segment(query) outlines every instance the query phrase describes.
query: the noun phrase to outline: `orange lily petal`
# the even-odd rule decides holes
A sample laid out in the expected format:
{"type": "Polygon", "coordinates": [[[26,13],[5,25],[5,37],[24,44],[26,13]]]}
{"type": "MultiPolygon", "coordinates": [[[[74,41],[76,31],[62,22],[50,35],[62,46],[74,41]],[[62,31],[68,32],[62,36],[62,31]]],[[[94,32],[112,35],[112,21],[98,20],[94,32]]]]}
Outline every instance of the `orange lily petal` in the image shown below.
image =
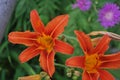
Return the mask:
{"type": "Polygon", "coordinates": [[[66,60],[66,65],[71,67],[84,68],[84,64],[85,58],[84,56],[74,56],[76,57],[72,57],[66,60]]]}
{"type": "Polygon", "coordinates": [[[91,54],[92,52],[91,53],[92,49],[92,43],[90,37],[84,33],[76,30],[75,33],[76,35],[78,40],[81,47],[84,51],[84,53],[91,54]]]}
{"type": "Polygon", "coordinates": [[[100,76],[100,80],[115,80],[115,78],[108,72],[104,70],[99,70],[100,76]]]}
{"type": "Polygon", "coordinates": [[[83,71],[82,78],[82,80],[93,80],[89,77],[91,76],[85,71],[83,71]]]}
{"type": "Polygon", "coordinates": [[[48,65],[47,64],[48,68],[48,72],[51,78],[52,76],[55,71],[54,60],[55,52],[53,51],[49,54],[48,59],[48,63],[47,61],[48,65]]]}
{"type": "Polygon", "coordinates": [[[32,46],[34,42],[34,40],[37,36],[37,35],[35,32],[31,32],[27,31],[25,32],[13,32],[9,33],[8,38],[9,41],[15,44],[23,44],[27,46],[32,46]]]}
{"type": "Polygon", "coordinates": [[[66,43],[59,40],[55,40],[55,44],[54,49],[59,52],[66,54],[72,54],[74,49],[72,46],[66,43]]]}
{"type": "Polygon", "coordinates": [[[38,49],[36,48],[38,47],[32,46],[30,47],[29,47],[22,52],[19,56],[19,59],[21,63],[27,62],[27,61],[40,54],[40,50],[38,49]]]}
{"type": "Polygon", "coordinates": [[[30,20],[33,28],[36,32],[40,32],[40,33],[44,32],[44,25],[39,16],[38,12],[36,10],[32,10],[30,13],[30,20]]]}
{"type": "Polygon", "coordinates": [[[108,55],[100,56],[100,60],[103,62],[115,61],[120,60],[120,52],[116,53],[115,53],[108,55]]]}
{"type": "Polygon", "coordinates": [[[101,40],[100,40],[95,48],[93,53],[97,53],[103,55],[105,52],[109,47],[109,43],[111,39],[110,39],[108,35],[104,35],[101,40]]]}
{"type": "Polygon", "coordinates": [[[43,70],[47,72],[50,76],[51,78],[52,76],[55,71],[54,62],[54,58],[55,54],[53,50],[52,52],[48,54],[49,53],[43,52],[41,53],[40,58],[40,64],[43,70]]]}
{"type": "Polygon", "coordinates": [[[92,73],[90,74],[91,80],[99,80],[99,73],[92,73]]]}
{"type": "Polygon", "coordinates": [[[99,78],[99,74],[97,73],[88,73],[87,71],[83,71],[82,78],[82,80],[98,80],[99,78]]]}
{"type": "Polygon", "coordinates": [[[102,68],[114,68],[112,69],[120,68],[120,51],[119,53],[115,53],[108,55],[100,56],[100,61],[103,63],[99,66],[102,68]]]}
{"type": "Polygon", "coordinates": [[[120,60],[116,60],[118,61],[113,61],[103,62],[100,66],[100,68],[108,68],[115,69],[120,68],[120,60]]]}
{"type": "Polygon", "coordinates": [[[97,73],[88,73],[87,71],[83,71],[82,80],[98,80],[99,78],[99,74],[97,73]]]}
{"type": "Polygon", "coordinates": [[[48,72],[47,64],[47,60],[48,54],[45,52],[41,52],[39,60],[40,61],[40,65],[44,71],[48,72]]]}
{"type": "Polygon", "coordinates": [[[52,20],[48,23],[45,29],[46,33],[47,34],[51,35],[54,39],[56,37],[64,31],[64,27],[67,25],[69,16],[67,15],[60,15],[62,16],[58,16],[52,20]]]}

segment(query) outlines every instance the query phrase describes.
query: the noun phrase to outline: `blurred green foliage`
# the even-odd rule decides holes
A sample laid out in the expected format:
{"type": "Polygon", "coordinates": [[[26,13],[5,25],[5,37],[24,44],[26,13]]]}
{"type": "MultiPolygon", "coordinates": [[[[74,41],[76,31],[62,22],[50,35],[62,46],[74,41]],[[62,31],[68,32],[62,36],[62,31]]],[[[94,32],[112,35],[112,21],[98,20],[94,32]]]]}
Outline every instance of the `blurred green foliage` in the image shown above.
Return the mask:
{"type": "MultiPolygon", "coordinates": [[[[64,35],[66,41],[72,45],[74,46],[75,50],[73,55],[65,55],[58,53],[56,54],[55,59],[55,63],[61,64],[64,65],[66,59],[69,57],[77,55],[83,55],[83,53],[79,46],[74,34],[74,30],[80,30],[86,32],[84,33],[88,33],[92,31],[97,31],[101,30],[114,32],[115,33],[120,34],[120,24],[119,24],[112,28],[106,29],[100,25],[100,24],[97,19],[98,18],[97,13],[98,15],[98,10],[107,2],[112,2],[118,4],[120,7],[120,0],[92,0],[92,6],[90,10],[85,12],[79,10],[79,8],[74,9],[73,10],[71,6],[74,2],[75,4],[75,0],[17,0],[17,3],[11,18],[5,32],[5,34],[1,44],[0,45],[0,80],[17,80],[18,77],[28,75],[39,74],[42,70],[39,65],[38,57],[36,57],[33,59],[27,62],[28,63],[21,64],[18,59],[18,55],[26,48],[24,45],[15,45],[8,42],[8,38],[7,37],[9,32],[14,31],[24,31],[28,30],[33,31],[30,21],[29,15],[31,10],[35,9],[38,11],[41,18],[44,23],[46,24],[52,19],[58,15],[65,14],[69,14],[70,16],[69,22],[67,28],[66,26],[64,33],[60,36],[60,40],[64,35]]],[[[56,71],[53,77],[53,80],[73,80],[72,78],[68,78],[66,75],[66,67],[62,66],[56,64],[56,71]]],[[[114,41],[113,40],[110,44],[110,48],[107,53],[111,53],[113,52],[120,51],[120,42],[114,41]]],[[[120,80],[120,75],[119,77],[120,71],[120,70],[110,70],[111,73],[115,76],[117,80],[120,80]]],[[[81,76],[80,78],[77,80],[81,80],[81,76]]]]}

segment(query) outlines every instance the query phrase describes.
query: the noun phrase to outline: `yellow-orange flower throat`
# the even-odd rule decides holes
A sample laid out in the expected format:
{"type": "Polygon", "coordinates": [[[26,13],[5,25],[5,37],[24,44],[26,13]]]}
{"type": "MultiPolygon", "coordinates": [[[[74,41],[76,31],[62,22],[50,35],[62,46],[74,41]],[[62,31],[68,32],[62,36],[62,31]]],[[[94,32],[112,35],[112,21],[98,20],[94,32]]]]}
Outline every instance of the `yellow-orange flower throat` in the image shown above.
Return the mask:
{"type": "Polygon", "coordinates": [[[38,47],[42,50],[46,50],[49,54],[52,50],[54,45],[54,42],[52,37],[48,35],[42,34],[42,36],[40,36],[37,38],[37,42],[41,45],[38,47]]]}
{"type": "Polygon", "coordinates": [[[89,73],[96,73],[97,71],[97,69],[101,63],[101,60],[100,62],[98,54],[93,54],[91,55],[86,55],[85,60],[85,70],[89,73]]]}

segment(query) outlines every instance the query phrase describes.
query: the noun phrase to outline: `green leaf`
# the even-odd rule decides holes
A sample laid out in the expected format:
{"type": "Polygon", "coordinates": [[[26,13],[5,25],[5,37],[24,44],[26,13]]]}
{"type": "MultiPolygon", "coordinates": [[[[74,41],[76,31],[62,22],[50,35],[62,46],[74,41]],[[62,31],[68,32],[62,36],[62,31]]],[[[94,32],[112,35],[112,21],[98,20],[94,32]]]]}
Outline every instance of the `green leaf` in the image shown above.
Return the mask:
{"type": "Polygon", "coordinates": [[[16,7],[15,14],[15,18],[17,18],[21,16],[26,10],[26,1],[28,0],[19,0],[19,1],[16,7]]]}

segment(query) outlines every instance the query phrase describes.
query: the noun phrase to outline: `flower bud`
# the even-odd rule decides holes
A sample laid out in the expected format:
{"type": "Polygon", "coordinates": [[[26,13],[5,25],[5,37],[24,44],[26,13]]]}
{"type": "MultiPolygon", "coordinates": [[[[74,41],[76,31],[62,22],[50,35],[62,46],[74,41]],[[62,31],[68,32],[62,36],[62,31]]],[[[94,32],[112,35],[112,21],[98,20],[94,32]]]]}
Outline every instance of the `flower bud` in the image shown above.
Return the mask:
{"type": "Polygon", "coordinates": [[[47,76],[47,73],[43,71],[44,72],[40,72],[40,75],[43,79],[43,77],[47,76]]]}
{"type": "Polygon", "coordinates": [[[79,77],[81,74],[82,73],[78,71],[74,71],[73,75],[74,73],[74,77],[75,76],[79,77]]]}
{"type": "Polygon", "coordinates": [[[45,80],[51,80],[50,77],[51,76],[47,76],[46,75],[45,80]]]}
{"type": "Polygon", "coordinates": [[[68,72],[67,75],[69,77],[73,76],[72,75],[72,72],[68,72]]]}
{"type": "Polygon", "coordinates": [[[77,76],[73,76],[72,78],[73,80],[77,80],[79,78],[77,76]]]}
{"type": "Polygon", "coordinates": [[[74,68],[67,68],[66,72],[69,72],[67,73],[74,71],[74,68]]]}

